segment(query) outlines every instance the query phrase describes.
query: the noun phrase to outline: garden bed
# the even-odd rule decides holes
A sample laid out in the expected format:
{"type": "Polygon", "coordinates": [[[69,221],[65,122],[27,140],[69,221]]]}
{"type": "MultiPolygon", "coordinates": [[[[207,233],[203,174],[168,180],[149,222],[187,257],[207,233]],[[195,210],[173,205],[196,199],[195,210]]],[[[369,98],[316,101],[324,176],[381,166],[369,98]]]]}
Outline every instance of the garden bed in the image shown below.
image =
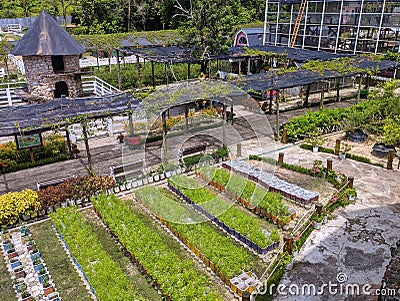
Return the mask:
{"type": "Polygon", "coordinates": [[[268,191],[258,186],[251,181],[239,175],[230,172],[225,169],[214,167],[202,167],[197,175],[209,184],[236,200],[246,208],[282,226],[284,226],[296,217],[296,211],[285,205],[281,195],[268,191]]]}
{"type": "MultiPolygon", "coordinates": [[[[241,294],[242,293],[237,287],[233,287],[229,279],[239,275],[244,270],[250,271],[254,268],[264,266],[261,262],[253,257],[249,251],[244,250],[240,247],[231,239],[226,234],[219,230],[201,215],[184,203],[178,201],[176,197],[172,196],[170,192],[150,186],[136,191],[136,197],[148,207],[156,217],[160,221],[169,229],[208,267],[226,284],[235,292],[241,294]]],[[[248,288],[251,290],[255,288],[248,288]]]]}
{"type": "Polygon", "coordinates": [[[275,248],[279,246],[279,233],[274,233],[276,229],[270,233],[266,230],[261,220],[256,216],[246,211],[240,209],[230,202],[225,200],[219,196],[217,196],[205,187],[201,187],[199,183],[195,180],[184,176],[176,176],[169,179],[168,187],[189,204],[196,210],[217,224],[221,228],[228,232],[232,236],[240,240],[256,252],[263,255],[275,248]]]}
{"type": "Polygon", "coordinates": [[[145,300],[134,290],[132,285],[127,277],[115,261],[107,254],[90,226],[84,219],[82,215],[74,208],[68,207],[66,208],[61,208],[55,213],[51,214],[51,219],[61,233],[62,237],[71,253],[75,258],[78,266],[87,278],[98,299],[101,300],[117,299],[124,300],[145,300]]]}
{"type": "Polygon", "coordinates": [[[168,299],[179,300],[184,300],[190,296],[194,299],[201,300],[222,300],[221,296],[212,289],[210,281],[205,275],[198,272],[192,261],[180,258],[173,249],[166,245],[159,235],[146,225],[135,213],[130,210],[124,202],[120,200],[114,195],[101,195],[92,199],[97,212],[121,244],[124,246],[125,252],[131,254],[132,258],[151,279],[155,285],[161,289],[168,299]],[[131,225],[127,228],[125,225],[131,225]]]}

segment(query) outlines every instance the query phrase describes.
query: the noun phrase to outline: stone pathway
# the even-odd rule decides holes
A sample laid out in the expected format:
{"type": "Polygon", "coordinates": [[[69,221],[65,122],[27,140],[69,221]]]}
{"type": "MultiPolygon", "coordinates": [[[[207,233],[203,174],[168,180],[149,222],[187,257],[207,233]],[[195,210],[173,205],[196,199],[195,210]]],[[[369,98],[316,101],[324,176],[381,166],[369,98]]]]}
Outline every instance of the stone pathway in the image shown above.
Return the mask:
{"type": "MultiPolygon", "coordinates": [[[[300,294],[290,294],[287,287],[282,294],[277,295],[274,299],[279,301],[294,300],[298,301],[305,300],[378,300],[373,288],[379,288],[387,266],[391,258],[390,248],[395,246],[399,238],[400,228],[400,206],[398,202],[400,194],[400,172],[396,170],[388,170],[351,160],[339,160],[331,155],[307,151],[295,146],[284,150],[284,162],[311,167],[314,160],[319,159],[325,163],[328,157],[333,157],[333,168],[355,178],[354,185],[358,194],[356,203],[340,209],[334,213],[334,219],[329,221],[319,230],[314,231],[295,258],[293,267],[282,279],[281,284],[300,288],[300,294]],[[337,285],[338,291],[329,292],[326,286],[322,295],[301,294],[301,288],[303,284],[315,285],[318,290],[324,282],[327,286],[330,282],[337,285]],[[355,284],[360,290],[360,296],[355,296],[347,284],[355,284]],[[367,284],[373,287],[366,291],[372,295],[362,294],[362,287],[367,284]],[[343,293],[339,290],[342,283],[343,293]]],[[[276,159],[278,153],[268,155],[276,159]]],[[[400,295],[400,291],[396,293],[400,295]]]]}

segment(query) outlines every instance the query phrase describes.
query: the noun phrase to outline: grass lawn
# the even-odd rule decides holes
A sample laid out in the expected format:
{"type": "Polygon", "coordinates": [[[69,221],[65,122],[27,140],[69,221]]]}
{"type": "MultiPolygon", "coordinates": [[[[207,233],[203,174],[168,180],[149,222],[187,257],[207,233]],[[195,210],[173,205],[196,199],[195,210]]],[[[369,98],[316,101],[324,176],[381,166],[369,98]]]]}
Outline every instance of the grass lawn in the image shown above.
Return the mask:
{"type": "Polygon", "coordinates": [[[91,208],[86,210],[82,211],[82,213],[85,219],[90,225],[92,229],[95,233],[103,247],[103,248],[114,261],[119,264],[122,270],[128,277],[131,281],[136,291],[140,293],[144,297],[148,300],[161,300],[161,297],[135,265],[131,263],[130,259],[126,256],[124,254],[108,232],[104,228],[101,221],[95,214],[91,208]]]}
{"type": "Polygon", "coordinates": [[[44,221],[46,222],[31,226],[29,228],[51,275],[58,291],[63,300],[67,300],[92,301],[81,279],[75,270],[63,248],[52,227],[51,221],[44,221]]]}
{"type": "Polygon", "coordinates": [[[6,267],[5,259],[4,258],[2,254],[0,256],[0,300],[5,301],[16,301],[17,299],[16,295],[14,291],[12,283],[11,276],[6,267]]]}

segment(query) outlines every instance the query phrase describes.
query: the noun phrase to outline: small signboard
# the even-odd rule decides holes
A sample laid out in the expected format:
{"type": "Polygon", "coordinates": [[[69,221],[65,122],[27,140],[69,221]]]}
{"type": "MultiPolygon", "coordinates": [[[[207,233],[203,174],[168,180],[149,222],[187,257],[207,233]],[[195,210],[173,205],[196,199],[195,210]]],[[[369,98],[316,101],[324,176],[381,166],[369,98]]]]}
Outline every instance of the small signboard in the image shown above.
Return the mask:
{"type": "Polygon", "coordinates": [[[23,149],[35,147],[42,146],[43,144],[41,133],[31,133],[33,134],[23,135],[16,135],[15,137],[17,148],[18,149],[23,149]]]}

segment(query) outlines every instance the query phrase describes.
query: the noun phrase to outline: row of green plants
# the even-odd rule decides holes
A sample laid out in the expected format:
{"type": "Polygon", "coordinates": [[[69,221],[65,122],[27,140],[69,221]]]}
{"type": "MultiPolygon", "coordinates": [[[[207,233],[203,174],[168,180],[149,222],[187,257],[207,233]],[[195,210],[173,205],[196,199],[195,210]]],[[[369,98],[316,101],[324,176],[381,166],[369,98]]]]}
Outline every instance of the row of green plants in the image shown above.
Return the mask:
{"type": "MultiPolygon", "coordinates": [[[[346,158],[361,162],[371,164],[380,167],[384,167],[384,165],[380,163],[371,162],[371,161],[369,158],[361,156],[348,153],[346,153],[346,158]]],[[[320,152],[328,153],[330,154],[334,154],[334,149],[323,147],[320,146],[319,149],[320,152]]],[[[312,145],[308,144],[301,144],[300,147],[307,150],[312,150],[312,145]]]]}
{"type": "Polygon", "coordinates": [[[40,209],[41,205],[38,199],[38,196],[36,192],[30,189],[26,189],[20,192],[11,192],[0,196],[0,225],[11,225],[16,223],[23,215],[28,216],[32,216],[40,209]]]}
{"type": "Polygon", "coordinates": [[[185,196],[189,198],[195,203],[200,205],[208,212],[213,215],[230,227],[234,229],[262,248],[264,248],[272,244],[273,240],[262,232],[263,229],[258,218],[246,212],[239,209],[237,204],[232,204],[219,197],[206,187],[202,187],[196,180],[182,175],[176,175],[168,180],[171,185],[181,191],[185,196]]]}
{"type": "Polygon", "coordinates": [[[107,225],[125,247],[141,264],[149,275],[157,281],[163,293],[167,295],[174,300],[223,300],[211,287],[211,283],[205,275],[198,272],[191,261],[180,258],[173,249],[168,246],[157,233],[144,224],[140,217],[130,210],[126,204],[114,195],[107,195],[103,194],[92,198],[93,203],[107,225]]]}
{"type": "Polygon", "coordinates": [[[135,290],[133,286],[118,264],[107,254],[93,230],[76,207],[69,207],[59,209],[50,215],[52,221],[60,232],[67,244],[72,254],[80,264],[83,270],[88,277],[91,285],[94,289],[99,300],[144,300],[135,290]]]}
{"type": "Polygon", "coordinates": [[[236,276],[242,271],[247,271],[252,269],[251,255],[245,250],[234,243],[229,237],[218,231],[210,223],[205,221],[198,213],[190,209],[175,198],[160,189],[153,186],[148,186],[135,191],[135,197],[151,208],[151,210],[172,224],[175,229],[188,241],[193,245],[208,259],[215,264],[216,268],[228,278],[236,276]]]}
{"type": "Polygon", "coordinates": [[[283,220],[288,219],[291,214],[289,207],[283,203],[283,196],[260,187],[253,182],[238,174],[232,173],[225,169],[212,166],[201,167],[199,172],[205,176],[205,177],[218,183],[237,195],[250,203],[263,209],[275,216],[276,216],[283,220]]]}
{"type": "Polygon", "coordinates": [[[19,220],[33,218],[46,211],[48,212],[50,207],[54,209],[69,201],[77,202],[78,201],[89,201],[91,197],[114,186],[114,180],[108,176],[87,175],[87,176],[72,177],[57,185],[47,187],[39,191],[35,191],[28,189],[18,192],[12,192],[0,196],[0,224],[10,226],[18,222],[19,220]]]}
{"type": "MultiPolygon", "coordinates": [[[[320,177],[324,177],[329,182],[337,189],[341,189],[348,181],[348,179],[346,175],[338,171],[332,170],[328,171],[326,167],[324,167],[321,160],[314,160],[312,168],[308,168],[301,166],[285,163],[279,164],[283,168],[293,171],[311,176],[320,177]]],[[[278,166],[278,161],[272,158],[267,158],[256,155],[250,155],[249,160],[263,161],[270,164],[278,166]]]]}
{"type": "Polygon", "coordinates": [[[45,137],[43,140],[43,146],[32,148],[32,150],[35,162],[31,162],[30,152],[29,149],[24,149],[18,150],[15,141],[11,141],[0,145],[0,173],[6,173],[28,168],[47,164],[59,161],[66,160],[68,157],[66,143],[65,139],[60,134],[56,134],[45,137]]]}
{"type": "Polygon", "coordinates": [[[367,100],[347,108],[324,109],[314,112],[308,111],[306,114],[292,118],[283,126],[287,129],[288,141],[295,141],[307,137],[313,132],[318,131],[324,134],[340,130],[351,131],[355,129],[361,129],[365,132],[375,134],[384,134],[383,142],[390,145],[400,145],[400,137],[399,133],[400,127],[400,99],[395,95],[394,90],[398,87],[398,82],[394,80],[379,85],[377,89],[370,92],[367,100]]]}

